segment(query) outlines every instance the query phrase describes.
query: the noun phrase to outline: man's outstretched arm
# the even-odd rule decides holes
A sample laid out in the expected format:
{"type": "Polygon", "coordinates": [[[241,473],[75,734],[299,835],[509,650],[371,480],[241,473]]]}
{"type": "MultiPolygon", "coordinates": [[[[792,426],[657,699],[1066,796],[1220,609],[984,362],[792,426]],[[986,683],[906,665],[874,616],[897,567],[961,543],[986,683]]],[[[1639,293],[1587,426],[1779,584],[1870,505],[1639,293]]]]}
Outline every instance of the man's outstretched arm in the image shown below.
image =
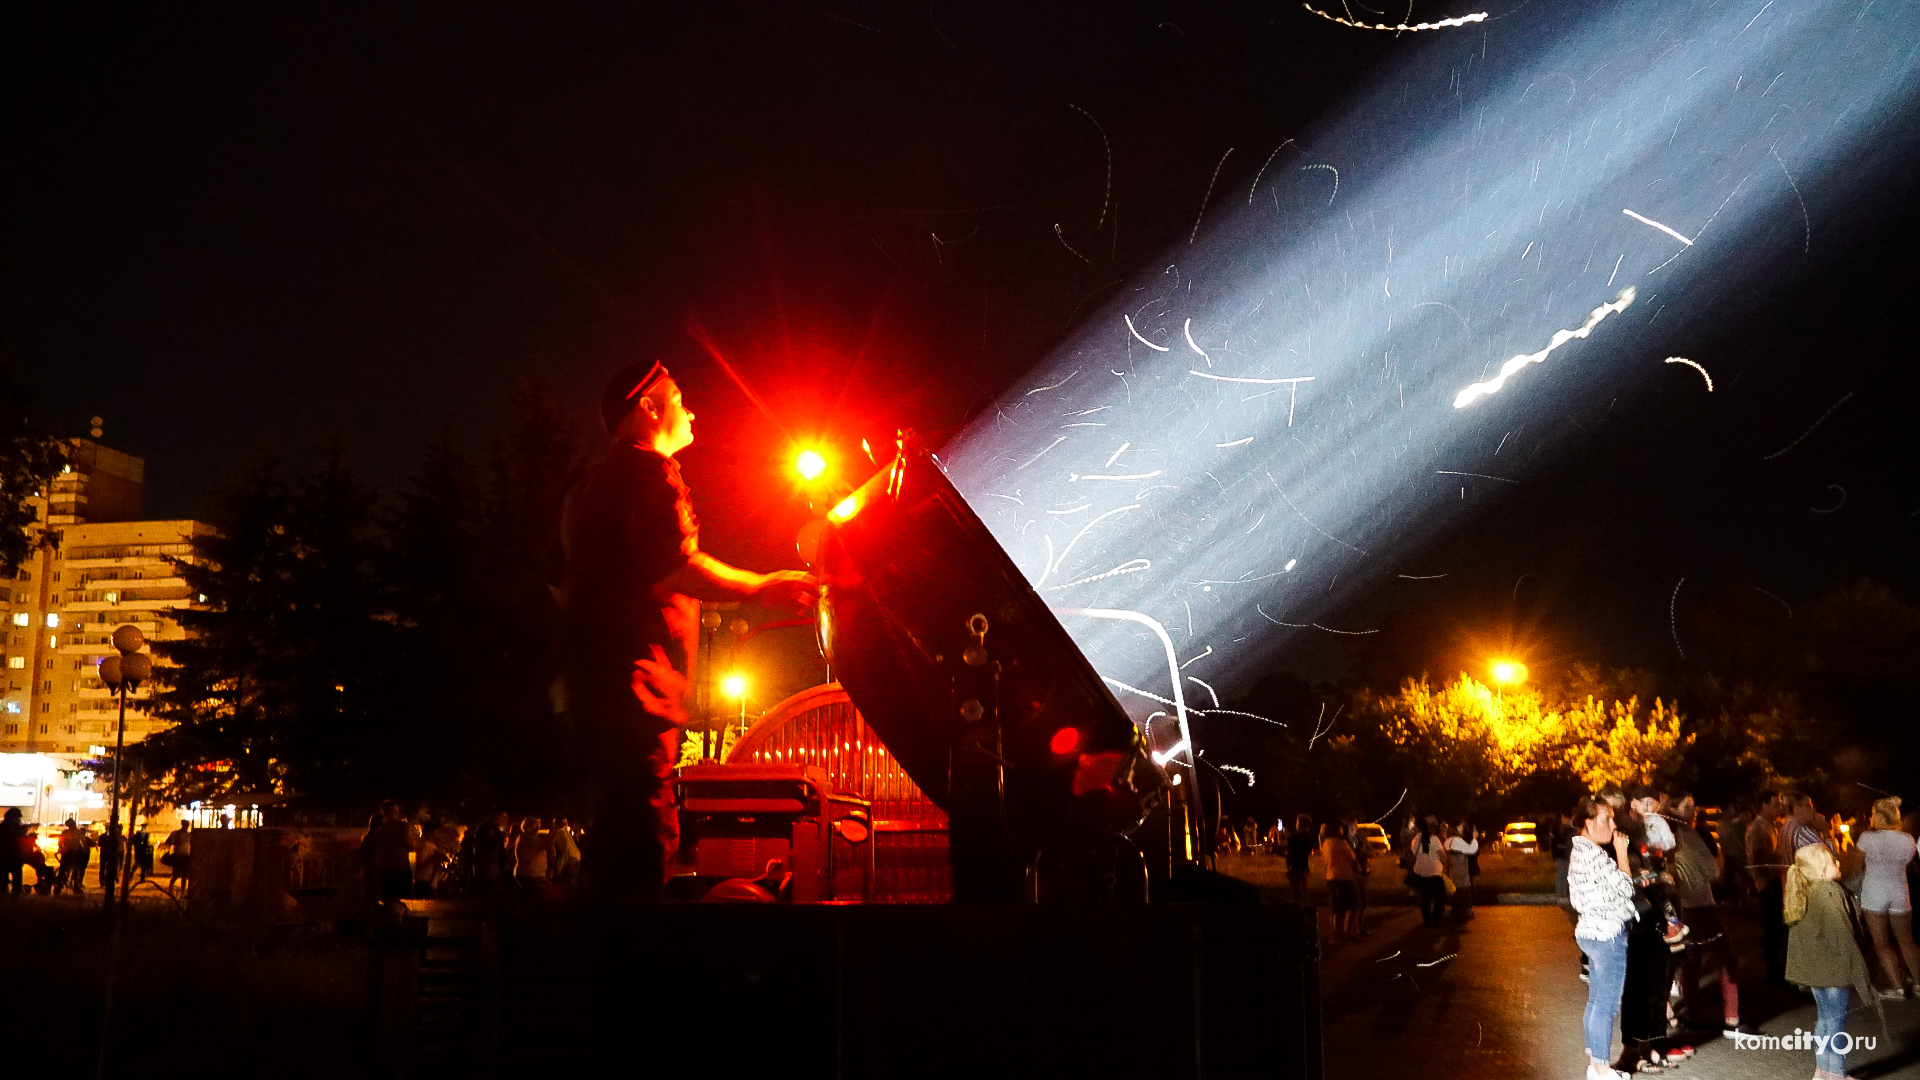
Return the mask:
{"type": "Polygon", "coordinates": [[[751,600],[777,607],[788,606],[805,609],[817,601],[819,588],[817,577],[805,571],[786,570],[758,573],[733,566],[705,552],[695,552],[681,567],[655,583],[654,588],[659,595],[683,594],[705,601],[751,600]]]}

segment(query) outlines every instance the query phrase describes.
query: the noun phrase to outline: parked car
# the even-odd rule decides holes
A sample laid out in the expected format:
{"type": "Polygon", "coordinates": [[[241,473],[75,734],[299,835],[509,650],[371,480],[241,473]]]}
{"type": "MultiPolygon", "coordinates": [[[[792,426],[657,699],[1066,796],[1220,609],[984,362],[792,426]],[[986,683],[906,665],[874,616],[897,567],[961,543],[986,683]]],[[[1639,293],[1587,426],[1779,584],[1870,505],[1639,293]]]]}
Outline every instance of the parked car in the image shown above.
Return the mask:
{"type": "Polygon", "coordinates": [[[1516,821],[1508,824],[1501,833],[1500,842],[1503,848],[1533,853],[1539,851],[1539,842],[1536,823],[1529,821],[1516,821]]]}
{"type": "Polygon", "coordinates": [[[1365,823],[1355,826],[1360,839],[1370,854],[1392,854],[1392,842],[1385,829],[1377,823],[1365,823]]]}

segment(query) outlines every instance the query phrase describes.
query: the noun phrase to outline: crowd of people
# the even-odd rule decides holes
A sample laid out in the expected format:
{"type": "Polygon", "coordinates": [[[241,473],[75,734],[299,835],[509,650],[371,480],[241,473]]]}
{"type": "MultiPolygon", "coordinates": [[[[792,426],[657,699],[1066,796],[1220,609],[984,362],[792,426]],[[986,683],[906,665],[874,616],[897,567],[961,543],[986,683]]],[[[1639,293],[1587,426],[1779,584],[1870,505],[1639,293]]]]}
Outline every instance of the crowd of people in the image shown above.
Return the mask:
{"type": "Polygon", "coordinates": [[[1705,822],[1688,793],[1644,787],[1628,792],[1609,790],[1581,802],[1569,817],[1548,823],[1560,893],[1572,914],[1589,996],[1583,1022],[1590,1080],[1605,1080],[1673,1067],[1693,1054],[1689,1033],[1716,1029],[1732,1037],[1756,1033],[1742,1021],[1740,967],[1721,915],[1721,900],[1750,909],[1761,923],[1764,976],[1774,985],[1809,992],[1816,1006],[1816,1080],[1843,1080],[1845,1059],[1830,1038],[1842,1031],[1852,997],[1874,1005],[1920,995],[1920,952],[1913,940],[1910,874],[1915,870],[1920,813],[1901,817],[1901,799],[1889,796],[1874,803],[1868,831],[1855,837],[1852,823],[1822,816],[1804,792],[1786,792],[1738,805],[1723,822],[1705,822]],[[1617,1019],[1623,1047],[1617,1058],[1610,1052],[1617,1019]]]}
{"type": "Polygon", "coordinates": [[[470,826],[447,821],[411,822],[396,802],[387,801],[370,820],[360,848],[367,895],[383,901],[518,889],[536,891],[550,887],[569,887],[577,881],[581,860],[581,835],[563,815],[548,822],[536,816],[515,820],[503,810],[470,826]]]}
{"type": "MultiPolygon", "coordinates": [[[[40,895],[85,895],[87,888],[86,879],[90,869],[97,869],[96,884],[117,881],[125,870],[129,883],[144,882],[155,875],[155,842],[149,832],[136,828],[129,841],[123,841],[120,823],[112,822],[103,831],[69,816],[53,839],[56,858],[51,864],[42,846],[39,826],[25,822],[20,808],[9,808],[0,822],[0,892],[19,896],[31,890],[40,895]],[[27,885],[26,870],[34,870],[34,884],[27,885]],[[123,866],[123,857],[131,862],[123,866]]],[[[185,823],[158,846],[168,849],[160,860],[173,869],[168,886],[184,880],[191,823],[185,823]]]]}

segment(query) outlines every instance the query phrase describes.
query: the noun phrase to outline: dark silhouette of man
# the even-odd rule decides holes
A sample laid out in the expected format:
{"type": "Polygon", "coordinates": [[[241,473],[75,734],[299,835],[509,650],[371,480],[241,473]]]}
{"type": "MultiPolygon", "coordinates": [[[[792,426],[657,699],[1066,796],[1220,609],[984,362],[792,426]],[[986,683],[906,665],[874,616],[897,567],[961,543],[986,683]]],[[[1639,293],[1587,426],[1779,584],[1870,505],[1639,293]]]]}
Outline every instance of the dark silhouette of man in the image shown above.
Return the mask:
{"type": "Polygon", "coordinates": [[[682,727],[688,722],[685,696],[695,677],[701,601],[742,600],[804,609],[817,599],[818,583],[802,571],[753,572],[734,567],[699,549],[697,517],[674,455],[692,443],[693,414],[663,363],[624,368],[608,382],[600,407],[611,445],[570,492],[563,515],[562,651],[565,709],[573,717],[577,759],[583,768],[590,818],[581,869],[583,889],[602,898],[657,900],[679,837],[667,783],[678,758],[682,727]]]}

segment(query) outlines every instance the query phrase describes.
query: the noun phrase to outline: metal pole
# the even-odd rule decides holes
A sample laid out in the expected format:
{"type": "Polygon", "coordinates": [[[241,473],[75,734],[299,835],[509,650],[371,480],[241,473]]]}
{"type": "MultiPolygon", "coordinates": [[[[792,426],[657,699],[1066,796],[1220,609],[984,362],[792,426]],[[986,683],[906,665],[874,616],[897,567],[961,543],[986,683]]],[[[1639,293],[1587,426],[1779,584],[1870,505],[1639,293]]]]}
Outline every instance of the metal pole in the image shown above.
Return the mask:
{"type": "MultiPolygon", "coordinates": [[[[110,803],[109,836],[119,821],[118,815],[120,802],[121,762],[124,746],[124,741],[127,689],[127,680],[123,677],[117,689],[119,700],[117,733],[114,758],[112,788],[110,803]]],[[[116,857],[123,860],[131,854],[127,851],[129,836],[123,831],[115,845],[116,857]]],[[[107,906],[111,910],[114,904],[115,892],[114,884],[109,881],[102,881],[107,906]]]]}

